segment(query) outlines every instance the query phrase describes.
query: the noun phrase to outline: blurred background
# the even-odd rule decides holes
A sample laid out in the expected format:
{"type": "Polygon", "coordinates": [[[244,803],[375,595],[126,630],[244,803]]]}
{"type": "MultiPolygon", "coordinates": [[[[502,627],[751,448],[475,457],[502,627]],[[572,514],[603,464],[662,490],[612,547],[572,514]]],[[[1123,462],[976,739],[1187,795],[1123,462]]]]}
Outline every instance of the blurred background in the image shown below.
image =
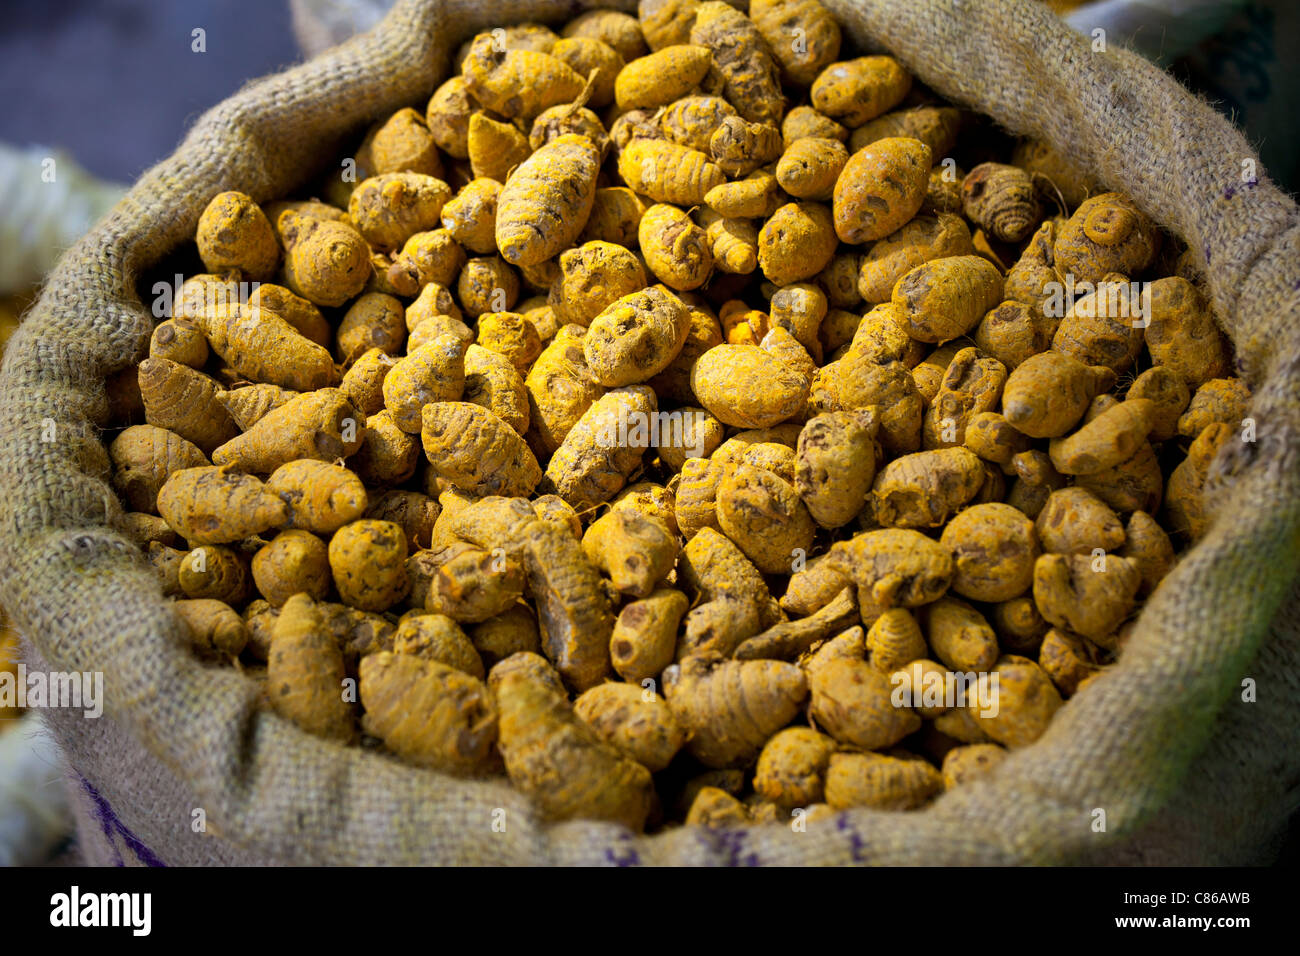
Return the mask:
{"type": "MultiPolygon", "coordinates": [[[[250,80],[286,67],[374,24],[393,0],[61,0],[7,0],[0,35],[0,87],[8,92],[0,117],[0,296],[29,293],[59,251],[71,243],[141,172],[171,152],[197,117],[250,80]],[[59,173],[54,189],[30,189],[52,159],[59,173]]],[[[1282,52],[1294,50],[1300,37],[1300,3],[1287,0],[1042,0],[1085,35],[1104,29],[1106,42],[1129,45],[1167,68],[1234,119],[1260,151],[1269,175],[1292,192],[1300,181],[1300,143],[1292,122],[1300,103],[1300,77],[1283,62],[1282,52]]],[[[12,328],[12,308],[0,316],[12,328]]]]}
{"type": "Polygon", "coordinates": [[[85,0],[5,0],[5,23],[0,32],[0,86],[9,91],[0,121],[0,141],[13,145],[40,144],[66,149],[90,174],[126,184],[175,147],[184,131],[201,112],[239,89],[247,80],[279,69],[300,59],[287,4],[270,0],[85,0]],[[205,52],[193,52],[192,30],[205,30],[205,52]]]}
{"type": "MultiPolygon", "coordinates": [[[[36,294],[42,277],[61,253],[116,201],[129,183],[173,150],[198,116],[254,78],[281,69],[373,25],[390,3],[382,0],[42,0],[6,0],[0,35],[0,88],[6,91],[0,118],[0,351],[36,294]]],[[[1128,45],[1167,68],[1235,121],[1259,151],[1271,178],[1294,193],[1300,180],[1300,142],[1293,119],[1300,110],[1300,75],[1285,61],[1300,45],[1300,4],[1295,0],[1042,0],[1086,36],[1104,29],[1107,43],[1128,45]]],[[[36,713],[21,716],[0,706],[0,865],[76,861],[58,775],[58,755],[41,731],[36,713]]],[[[17,637],[0,614],[0,671],[17,667],[17,637]]],[[[1294,863],[1300,843],[1292,836],[1283,859],[1294,863]]]]}

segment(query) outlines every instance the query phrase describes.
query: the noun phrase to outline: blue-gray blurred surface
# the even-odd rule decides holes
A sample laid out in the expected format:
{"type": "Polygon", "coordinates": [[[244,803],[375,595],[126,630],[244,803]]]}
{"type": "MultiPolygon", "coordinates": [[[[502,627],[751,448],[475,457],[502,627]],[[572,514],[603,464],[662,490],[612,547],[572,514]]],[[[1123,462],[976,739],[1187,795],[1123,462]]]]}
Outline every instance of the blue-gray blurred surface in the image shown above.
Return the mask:
{"type": "Polygon", "coordinates": [[[37,144],[67,148],[86,169],[105,178],[129,183],[152,164],[170,153],[198,116],[252,79],[293,63],[300,58],[291,29],[289,9],[284,0],[4,0],[0,5],[0,87],[4,98],[0,118],[0,140],[16,145],[37,144]],[[193,30],[203,29],[206,52],[193,52],[193,30]]]}

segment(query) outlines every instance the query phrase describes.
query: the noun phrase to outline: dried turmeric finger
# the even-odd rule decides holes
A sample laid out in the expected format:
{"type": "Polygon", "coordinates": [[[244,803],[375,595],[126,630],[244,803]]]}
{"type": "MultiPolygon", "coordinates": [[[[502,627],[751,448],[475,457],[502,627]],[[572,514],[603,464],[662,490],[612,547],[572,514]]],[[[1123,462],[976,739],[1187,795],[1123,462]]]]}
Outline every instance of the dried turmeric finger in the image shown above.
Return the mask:
{"type": "Polygon", "coordinates": [[[583,90],[583,79],[564,62],[548,54],[524,48],[505,48],[491,35],[481,34],[473,40],[461,66],[468,92],[482,105],[509,119],[518,118],[531,119],[549,107],[574,101],[583,90]]]}
{"type": "Polygon", "coordinates": [[[328,593],[331,582],[327,546],[320,538],[306,530],[286,530],[279,534],[253,556],[251,566],[253,580],[259,592],[272,606],[281,607],[295,594],[305,593],[315,600],[323,600],[328,593]]]}
{"type": "Polygon", "coordinates": [[[428,582],[423,605],[429,611],[457,621],[477,623],[488,620],[514,606],[522,594],[525,582],[523,569],[518,560],[500,548],[490,552],[467,546],[438,566],[428,582]]]}
{"type": "Polygon", "coordinates": [[[759,167],[776,161],[781,156],[783,145],[781,133],[777,126],[770,123],[751,123],[738,116],[725,117],[710,137],[709,153],[713,160],[728,176],[737,177],[748,175],[759,167]]]}
{"type": "Polygon", "coordinates": [[[609,241],[591,241],[562,253],[559,258],[560,276],[549,290],[548,301],[561,325],[573,323],[586,327],[609,306],[623,297],[646,287],[646,277],[642,265],[634,254],[622,246],[609,241]]]}
{"type": "Polygon", "coordinates": [[[723,94],[747,121],[775,123],[779,122],[784,105],[778,68],[759,29],[747,16],[720,0],[710,0],[699,4],[690,33],[691,42],[709,48],[712,52],[715,65],[723,80],[723,94]]]}
{"type": "Polygon", "coordinates": [[[712,244],[704,229],[694,223],[684,210],[666,204],[656,204],[647,208],[638,226],[638,241],[642,254],[651,273],[665,285],[676,291],[687,291],[698,288],[708,280],[714,266],[712,244]]]}
{"type": "Polygon", "coordinates": [[[998,661],[991,674],[976,681],[972,700],[967,708],[956,708],[962,715],[976,718],[977,727],[995,741],[1013,749],[1028,745],[1040,737],[1062,703],[1060,696],[1047,674],[1033,661],[1014,655],[1004,655],[998,661]]]}
{"type": "Polygon", "coordinates": [[[263,307],[252,309],[237,304],[200,313],[194,318],[214,352],[241,375],[253,381],[277,385],[296,391],[309,391],[338,384],[340,375],[328,350],[306,338],[284,319],[263,307]]]}
{"type": "Polygon", "coordinates": [[[150,340],[149,357],[167,359],[192,368],[201,370],[207,363],[210,353],[207,340],[193,318],[178,317],[160,322],[155,328],[150,340]]]}
{"type": "Polygon", "coordinates": [[[405,598],[410,591],[411,583],[405,567],[407,554],[406,539],[401,527],[391,522],[360,518],[340,528],[330,540],[328,551],[329,564],[339,596],[348,605],[362,611],[383,611],[405,598]]]}
{"type": "Polygon", "coordinates": [[[811,87],[811,103],[818,111],[851,127],[858,127],[891,109],[901,101],[911,89],[912,79],[896,60],[887,56],[868,56],[829,65],[814,80],[811,87]]]}
{"type": "Polygon", "coordinates": [[[483,663],[473,644],[455,621],[441,614],[413,611],[403,616],[392,639],[393,653],[409,655],[446,665],[481,680],[486,676],[483,663]]]}
{"type": "Polygon", "coordinates": [[[924,342],[939,343],[964,335],[973,329],[984,315],[1003,299],[1003,280],[996,267],[981,256],[961,255],[932,260],[914,268],[899,279],[892,292],[892,302],[902,310],[901,316],[909,336],[924,342]]]}
{"type": "Polygon", "coordinates": [[[487,408],[468,402],[441,401],[423,406],[421,439],[426,456],[436,473],[464,490],[474,494],[529,494],[542,478],[542,470],[521,436],[503,420],[487,408]]]}
{"type": "Polygon", "coordinates": [[[152,512],[156,509],[158,493],[171,474],[184,469],[201,467],[208,464],[206,457],[198,447],[175,433],[152,425],[136,425],[125,428],[109,446],[109,456],[113,466],[113,484],[133,511],[152,512]]]}
{"type": "Polygon", "coordinates": [[[496,240],[501,256],[511,264],[523,266],[534,265],[552,257],[572,245],[584,227],[592,208],[600,156],[596,146],[586,137],[567,134],[548,143],[525,160],[507,181],[499,196],[496,240]]]}
{"type": "Polygon", "coordinates": [[[674,566],[678,549],[677,539],[659,519],[627,509],[608,512],[593,522],[582,539],[583,550],[590,562],[609,576],[614,587],[622,593],[638,598],[646,597],[674,566]]]}
{"type": "Polygon", "coordinates": [[[504,311],[494,311],[478,315],[478,327],[477,344],[506,358],[519,373],[525,373],[542,350],[542,343],[535,327],[519,313],[504,311]]]}
{"type": "Polygon", "coordinates": [[[690,315],[685,305],[674,295],[661,287],[650,287],[627,295],[610,304],[593,319],[583,343],[586,365],[597,382],[609,388],[644,382],[665,369],[681,350],[689,331],[690,315]]]}
{"type": "Polygon", "coordinates": [[[400,109],[387,118],[372,134],[369,147],[370,164],[374,172],[380,174],[394,172],[415,172],[438,177],[444,175],[435,140],[422,114],[409,107],[400,109]]]}
{"type": "Polygon", "coordinates": [[[1044,618],[1052,624],[1097,641],[1107,641],[1132,610],[1142,579],[1141,571],[1135,561],[1116,555],[1074,555],[1044,554],[1036,561],[1033,591],[1035,602],[1044,618]]]}
{"type": "Polygon", "coordinates": [[[1049,451],[1053,464],[1061,474],[1075,475],[1092,474],[1117,465],[1131,457],[1145,441],[1150,431],[1154,408],[1154,404],[1145,399],[1134,398],[1117,404],[1085,424],[1072,434],[1050,440],[1049,451]]]}
{"type": "Polygon", "coordinates": [[[804,673],[794,664],[769,660],[712,662],[696,657],[688,657],[679,665],[676,675],[665,675],[665,692],[675,717],[692,734],[687,744],[688,751],[705,766],[716,768],[746,765],[757,756],[770,735],[790,722],[809,693],[804,673]]]}
{"type": "Polygon", "coordinates": [[[657,680],[663,669],[673,662],[678,626],[690,603],[682,592],[662,587],[644,598],[627,603],[620,612],[610,639],[610,654],[614,669],[624,680],[637,685],[646,679],[657,680]]]}
{"type": "Polygon", "coordinates": [[[318,306],[339,306],[363,290],[372,272],[367,240],[353,227],[343,222],[313,218],[286,211],[280,214],[278,224],[285,245],[284,282],[291,291],[318,306]]]}
{"type": "Polygon", "coordinates": [[[974,167],[963,180],[962,189],[964,212],[967,217],[995,238],[1003,242],[1016,243],[1028,237],[1037,227],[1042,215],[1032,177],[1028,172],[1018,167],[1006,164],[987,162],[974,167]]]}
{"type": "Polygon", "coordinates": [[[975,497],[983,483],[985,474],[981,461],[964,446],[906,454],[888,463],[877,473],[871,492],[875,518],[882,526],[904,528],[938,527],[946,523],[951,515],[975,497]]]}
{"type": "Polygon", "coordinates": [[[1132,201],[1119,193],[1109,192],[1092,197],[1082,202],[1059,232],[1054,247],[1055,264],[1061,275],[1072,275],[1076,283],[1095,283],[1108,273],[1116,272],[1128,275],[1142,272],[1152,263],[1159,245],[1159,230],[1156,224],[1136,207],[1132,201]]]}
{"type": "Polygon", "coordinates": [[[973,346],[958,351],[946,368],[939,388],[926,411],[923,420],[922,445],[928,449],[966,443],[968,425],[975,416],[993,410],[999,404],[1008,375],[1005,366],[996,359],[982,354],[973,346]]]}
{"type": "Polygon", "coordinates": [[[487,498],[452,515],[451,524],[456,533],[482,548],[503,547],[508,554],[515,554],[525,567],[530,591],[535,596],[545,652],[568,683],[580,691],[602,682],[609,670],[609,639],[614,623],[609,594],[598,571],[586,561],[579,543],[569,531],[537,517],[525,499],[487,498]]]}
{"type": "Polygon", "coordinates": [[[767,279],[780,287],[811,278],[823,270],[832,259],[837,246],[834,218],[831,211],[823,203],[797,202],[784,205],[775,210],[759,232],[759,265],[767,279]]]}
{"type": "MultiPolygon", "coordinates": [[[[704,203],[711,190],[724,184],[727,176],[704,152],[663,140],[635,139],[619,154],[617,167],[620,178],[635,192],[647,196],[653,201],[687,207],[704,203]]],[[[714,206],[719,212],[728,213],[714,206]]]]}
{"type": "Polygon", "coordinates": [[[892,700],[893,688],[890,678],[863,660],[846,657],[832,660],[812,672],[809,677],[811,701],[810,714],[817,725],[840,743],[869,750],[890,747],[921,727],[921,718],[908,706],[896,706],[892,700]]]}
{"type": "Polygon", "coordinates": [[[568,432],[552,456],[545,470],[545,486],[576,508],[590,507],[607,501],[625,485],[628,478],[640,463],[649,444],[648,427],[658,408],[653,391],[644,385],[632,385],[611,390],[592,403],[568,432]]]}
{"type": "Polygon", "coordinates": [[[1079,360],[1050,350],[1027,358],[1009,374],[1002,395],[1002,412],[1008,422],[1019,431],[1033,438],[1055,438],[1071,432],[1082,418],[1092,398],[1109,388],[1114,381],[1114,373],[1102,366],[1089,367],[1079,360]]]}
{"type": "Polygon", "coordinates": [[[269,474],[286,462],[304,458],[328,461],[345,458],[360,449],[364,435],[364,420],[339,389],[327,388],[297,396],[259,419],[251,428],[215,449],[211,456],[215,465],[226,465],[255,474],[269,474]]]}
{"type": "Polygon", "coordinates": [[[485,178],[504,183],[510,173],[530,156],[530,147],[527,136],[512,124],[494,119],[478,111],[469,116],[467,138],[467,149],[473,175],[478,178],[485,178]]]}
{"type": "Polygon", "coordinates": [[[453,334],[441,334],[397,362],[384,379],[383,390],[385,405],[397,426],[408,433],[418,433],[422,427],[422,409],[431,403],[455,401],[461,398],[465,385],[464,356],[467,344],[453,334]]]}
{"type": "Polygon", "coordinates": [[[614,92],[615,101],[621,113],[639,108],[650,109],[665,106],[691,92],[703,79],[714,61],[710,50],[704,46],[691,44],[673,44],[628,63],[617,75],[614,92]]]}
{"type": "Polygon", "coordinates": [[[235,657],[242,652],[249,639],[249,631],[246,623],[230,605],[218,600],[208,599],[177,600],[172,607],[187,629],[194,647],[199,653],[206,656],[235,657]]]}
{"type": "Polygon", "coordinates": [[[919,210],[924,200],[931,162],[930,148],[917,140],[901,137],[881,139],[853,154],[848,160],[834,185],[833,200],[835,231],[841,241],[856,244],[886,237],[906,224],[919,210]]]}
{"type": "Polygon", "coordinates": [[[222,273],[236,268],[255,282],[270,279],[279,261],[280,250],[270,223],[260,207],[246,193],[227,191],[214,196],[200,216],[196,229],[195,240],[205,267],[210,273],[222,273]]]}
{"type": "Polygon", "coordinates": [[[838,753],[831,757],[825,784],[826,801],[831,808],[868,807],[879,810],[911,810],[922,806],[943,789],[944,781],[940,772],[922,758],[905,759],[874,753],[838,753]]]}
{"type": "Polygon", "coordinates": [[[562,690],[542,676],[551,670],[537,655],[518,654],[497,664],[488,676],[499,712],[499,746],[511,783],[530,796],[547,817],[558,820],[578,817],[616,822],[637,830],[642,828],[650,809],[653,790],[651,772],[607,742],[575,715],[562,690]]]}
{"type": "Polygon", "coordinates": [[[752,0],[749,6],[749,15],[762,35],[780,66],[785,80],[800,86],[810,86],[824,68],[834,61],[839,52],[842,38],[839,24],[831,12],[816,0],[797,0],[791,3],[778,0],[752,0]]]}
{"type": "Polygon", "coordinates": [[[691,386],[701,405],[725,424],[746,428],[761,428],[773,426],[793,416],[805,402],[809,385],[807,377],[790,367],[779,358],[757,346],[743,345],[719,345],[700,355],[691,373],[691,386]]]}
{"type": "Polygon", "coordinates": [[[170,430],[208,454],[237,434],[236,425],[218,399],[221,389],[215,380],[200,372],[165,358],[148,357],[140,363],[137,374],[145,418],[150,425],[170,430]]]}
{"type": "Polygon", "coordinates": [[[647,688],[611,682],[587,690],[574,701],[574,713],[603,739],[652,772],[663,770],[685,743],[687,735],[662,697],[647,688]]]}
{"type": "Polygon", "coordinates": [[[857,584],[860,593],[865,591],[882,609],[895,606],[914,607],[931,602],[942,595],[950,583],[953,572],[953,558],[946,548],[917,531],[901,529],[862,532],[847,541],[835,543],[830,552],[830,565],[857,584]]]}
{"type": "Polygon", "coordinates": [[[366,656],[360,663],[359,691],[365,712],[362,723],[367,733],[380,738],[390,750],[411,763],[462,776],[483,775],[490,767],[499,722],[494,698],[480,679],[436,661],[384,651],[366,656]]]}
{"type": "Polygon", "coordinates": [[[326,629],[321,614],[310,597],[304,594],[291,597],[276,619],[268,661],[268,699],[274,711],[310,733],[333,740],[349,742],[356,738],[355,715],[345,696],[344,682],[346,675],[342,650],[326,629]]]}
{"type": "Polygon", "coordinates": [[[238,541],[285,524],[288,519],[288,507],[265,485],[255,477],[216,466],[200,466],[176,471],[167,478],[158,492],[157,503],[159,513],[171,528],[193,543],[219,544],[238,541]]]}
{"type": "Polygon", "coordinates": [[[526,604],[519,603],[499,614],[469,628],[468,634],[485,667],[491,668],[499,661],[519,652],[540,654],[541,646],[536,617],[526,604]]]}
{"type": "Polygon", "coordinates": [[[428,102],[425,120],[431,136],[439,147],[455,159],[463,160],[468,158],[467,138],[469,117],[475,107],[468,90],[466,78],[460,74],[450,78],[440,85],[428,102]]]}

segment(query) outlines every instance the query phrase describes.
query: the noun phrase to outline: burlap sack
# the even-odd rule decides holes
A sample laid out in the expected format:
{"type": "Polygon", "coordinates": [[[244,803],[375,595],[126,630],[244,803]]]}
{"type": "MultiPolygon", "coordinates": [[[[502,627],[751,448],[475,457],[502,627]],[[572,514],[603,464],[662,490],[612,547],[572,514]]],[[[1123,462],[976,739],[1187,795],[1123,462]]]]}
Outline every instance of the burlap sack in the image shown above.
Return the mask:
{"type": "Polygon", "coordinates": [[[393,108],[422,101],[446,70],[448,51],[474,30],[527,19],[563,20],[581,4],[554,0],[404,0],[377,29],[288,72],[257,82],[204,116],[174,156],[148,172],[109,217],[65,255],[6,356],[0,387],[0,534],[0,598],[35,646],[32,666],[106,673],[108,714],[98,722],[55,710],[49,722],[69,757],[85,852],[92,862],[741,864],[1118,862],[1215,863],[1263,860],[1295,805],[1300,736],[1295,576],[1300,536],[1300,476],[1295,453],[1300,417],[1300,238],[1296,206],[1266,181],[1244,185],[1241,165],[1254,154],[1226,121],[1143,60],[1116,49],[1100,53],[1029,0],[826,0],[854,36],[879,42],[937,91],[1066,151],[1190,243],[1206,265],[1214,300],[1252,389],[1258,441],[1233,444],[1214,468],[1212,529],[1152,597],[1118,666],[1067,704],[1038,744],[1013,753],[990,780],[948,794],[922,813],[851,812],[801,833],[786,825],[715,832],[685,827],[651,838],[592,823],[539,825],[525,800],[504,784],[454,781],[360,749],[346,750],[308,736],[256,706],[256,690],[232,669],[205,669],[192,659],[140,553],[114,527],[121,518],[96,427],[106,417],[104,378],[141,357],[153,323],[134,290],[138,274],[192,235],[200,211],[216,191],[238,188],[263,201],[287,194],[339,139],[393,108]],[[1245,676],[1255,682],[1255,702],[1242,701],[1245,676]]]}

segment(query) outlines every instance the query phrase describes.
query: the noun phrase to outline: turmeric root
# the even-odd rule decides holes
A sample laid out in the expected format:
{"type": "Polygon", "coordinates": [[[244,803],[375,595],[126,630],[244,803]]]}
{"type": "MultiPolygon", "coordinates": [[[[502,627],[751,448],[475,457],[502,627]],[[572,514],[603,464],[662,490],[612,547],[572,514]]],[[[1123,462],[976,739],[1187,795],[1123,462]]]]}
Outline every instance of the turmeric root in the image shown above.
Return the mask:
{"type": "Polygon", "coordinates": [[[609,576],[614,587],[623,593],[638,598],[646,597],[673,567],[677,556],[677,539],[659,519],[625,509],[608,512],[592,523],[582,540],[583,550],[590,562],[609,576]]]}
{"type": "Polygon", "coordinates": [[[158,493],[171,474],[184,469],[201,467],[208,464],[206,457],[195,445],[171,431],[151,425],[136,425],[123,430],[109,447],[109,456],[114,466],[113,485],[134,511],[151,512],[156,508],[158,493]]]}
{"type": "Polygon", "coordinates": [[[360,664],[359,690],[365,713],[362,724],[367,733],[380,738],[391,751],[409,762],[459,776],[481,775],[489,769],[498,727],[498,715],[493,697],[481,680],[437,661],[383,651],[364,657],[360,664]]]}
{"type": "Polygon", "coordinates": [[[553,676],[550,681],[543,675],[555,673],[537,655],[517,654],[495,665],[488,677],[499,711],[499,747],[512,783],[531,797],[548,818],[560,820],[579,817],[620,823],[635,830],[641,829],[649,812],[653,790],[650,771],[604,740],[575,714],[553,676]]]}
{"type": "Polygon", "coordinates": [[[503,258],[514,265],[531,266],[551,258],[573,244],[585,225],[592,208],[600,156],[594,144],[585,137],[567,134],[552,141],[536,151],[509,177],[499,196],[495,240],[503,258]]]}
{"type": "Polygon", "coordinates": [[[461,66],[468,92],[482,105],[507,118],[531,119],[549,107],[574,101],[583,90],[583,79],[564,62],[548,54],[523,48],[501,48],[494,36],[481,34],[473,40],[461,66]]]}
{"type": "Polygon", "coordinates": [[[211,457],[215,465],[229,465],[236,469],[257,474],[268,474],[287,462],[304,458],[328,461],[345,458],[360,449],[364,435],[363,419],[339,389],[327,388],[297,396],[259,419],[251,428],[215,449],[211,457]]]}
{"type": "Polygon", "coordinates": [[[888,677],[862,659],[842,658],[831,661],[813,672],[808,679],[811,696],[810,715],[820,728],[841,743],[868,750],[889,747],[920,728],[921,718],[909,707],[896,706],[891,699],[894,687],[888,677]]]}
{"type": "Polygon", "coordinates": [[[525,573],[517,559],[501,550],[489,552],[467,546],[440,564],[429,579],[423,603],[427,610],[459,622],[479,623],[488,620],[512,607],[523,593],[525,573]]]}
{"type": "Polygon", "coordinates": [[[827,804],[833,808],[868,807],[879,810],[910,810],[922,806],[943,789],[944,783],[941,773],[922,758],[905,759],[874,753],[841,753],[832,755],[826,777],[825,790],[827,804]]]}
{"type": "Polygon", "coordinates": [[[665,676],[665,693],[677,720],[691,733],[686,749],[705,766],[716,768],[745,765],[757,756],[772,733],[789,723],[808,694],[808,685],[802,671],[794,664],[767,660],[710,662],[697,657],[689,657],[681,663],[676,677],[665,676]]]}
{"type": "Polygon", "coordinates": [[[237,656],[242,652],[249,639],[248,627],[236,611],[224,602],[210,599],[179,600],[173,604],[173,608],[186,627],[196,650],[202,655],[209,656],[215,655],[230,658],[237,656]]]}
{"type": "Polygon", "coordinates": [[[236,268],[256,282],[270,279],[279,261],[280,251],[270,223],[260,207],[246,194],[230,190],[214,196],[200,216],[196,231],[196,243],[205,267],[210,273],[223,273],[236,268]]]}
{"type": "Polygon", "coordinates": [[[496,494],[513,495],[530,493],[543,476],[534,456],[518,433],[490,410],[468,402],[437,402],[424,406],[421,438],[426,456],[437,473],[464,490],[479,495],[496,494]]]}
{"type": "Polygon", "coordinates": [[[362,519],[346,524],[336,532],[329,543],[328,558],[335,584],[344,603],[361,611],[383,611],[402,600],[410,591],[410,581],[406,571],[406,539],[401,527],[391,522],[362,519]]]}
{"type": "Polygon", "coordinates": [[[652,772],[663,770],[685,743],[686,733],[663,698],[654,692],[632,684],[606,683],[590,689],[578,697],[574,704],[574,713],[603,739],[652,772]]]}
{"type": "Polygon", "coordinates": [[[898,137],[879,140],[855,153],[849,158],[833,189],[835,231],[841,241],[854,244],[880,239],[893,233],[912,219],[923,203],[931,164],[930,148],[918,140],[898,137]]]}
{"type": "Polygon", "coordinates": [[[758,27],[742,13],[719,0],[708,0],[698,5],[690,34],[691,42],[712,50],[713,60],[724,82],[723,94],[744,118],[752,122],[778,123],[784,105],[777,65],[758,27]]]}
{"type": "Polygon", "coordinates": [[[170,475],[159,491],[157,501],[159,513],[171,528],[192,543],[218,544],[238,541],[284,524],[288,519],[288,507],[257,478],[217,466],[202,466],[180,470],[170,475]]]}
{"type": "Polygon", "coordinates": [[[341,466],[310,459],[287,462],[275,470],[267,480],[267,490],[279,496],[288,507],[288,526],[326,535],[330,534],[364,514],[369,503],[365,487],[356,474],[341,466]]]}
{"type": "Polygon", "coordinates": [[[630,684],[638,684],[647,679],[657,679],[661,672],[673,661],[678,625],[689,606],[688,600],[680,591],[662,588],[641,599],[627,603],[620,612],[610,639],[610,653],[614,669],[630,684]]]}
{"type": "Polygon", "coordinates": [[[167,359],[150,357],[141,362],[138,371],[139,392],[143,402],[145,419],[151,425],[171,431],[198,447],[204,453],[211,454],[213,450],[235,436],[237,432],[235,424],[218,399],[221,390],[217,382],[205,374],[167,359]]]}
{"type": "Polygon", "coordinates": [[[280,533],[253,556],[251,568],[253,578],[258,590],[271,605],[277,607],[283,606],[294,594],[305,593],[315,600],[323,600],[329,591],[330,575],[327,546],[320,538],[305,530],[288,530],[280,533]]]}
{"type": "Polygon", "coordinates": [[[268,663],[268,698],[274,711],[312,734],[345,743],[356,738],[356,720],[353,707],[345,698],[344,681],[346,676],[342,651],[337,642],[326,630],[321,614],[310,597],[304,594],[291,597],[276,619],[268,663]]]}
{"type": "Polygon", "coordinates": [[[830,565],[857,584],[860,594],[865,592],[882,609],[890,607],[914,607],[934,601],[948,588],[953,572],[953,560],[949,550],[918,532],[901,528],[859,533],[847,541],[837,543],[830,549],[830,565]]]}

